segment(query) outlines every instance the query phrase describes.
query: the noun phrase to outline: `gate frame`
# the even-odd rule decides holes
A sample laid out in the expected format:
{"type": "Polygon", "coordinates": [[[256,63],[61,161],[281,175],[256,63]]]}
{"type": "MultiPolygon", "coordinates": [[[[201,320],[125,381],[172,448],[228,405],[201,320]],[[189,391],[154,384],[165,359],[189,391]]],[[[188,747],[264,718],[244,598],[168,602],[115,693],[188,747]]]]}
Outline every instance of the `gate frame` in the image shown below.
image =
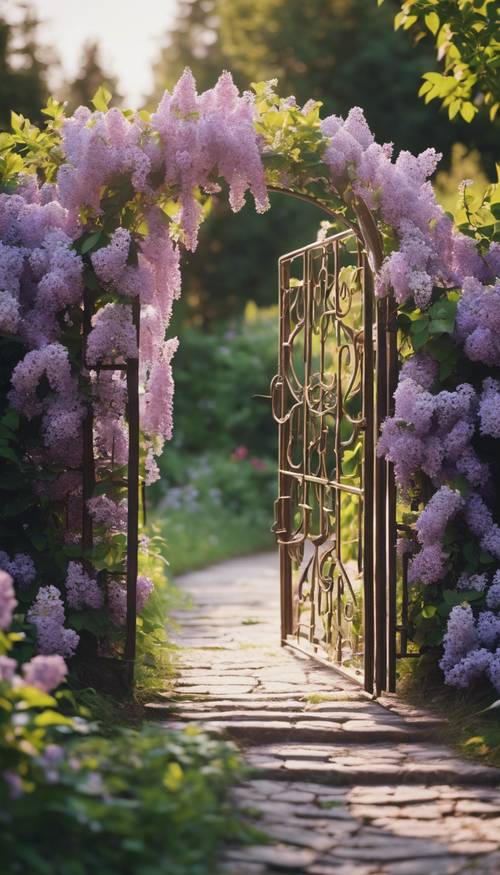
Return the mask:
{"type": "MultiPolygon", "coordinates": [[[[355,211],[360,225],[352,224],[344,217],[310,196],[285,189],[271,188],[274,192],[282,193],[317,206],[336,222],[341,222],[347,229],[326,239],[340,239],[354,233],[363,246],[364,283],[363,288],[364,324],[369,320],[375,331],[375,341],[365,334],[364,345],[365,353],[362,378],[363,408],[371,407],[373,428],[364,431],[365,480],[362,490],[373,493],[372,509],[364,507],[363,532],[363,634],[364,640],[363,663],[363,686],[368,693],[378,695],[396,690],[397,632],[404,633],[403,625],[397,625],[396,487],[393,465],[376,454],[376,443],[384,419],[393,414],[393,396],[398,376],[397,331],[397,309],[392,296],[376,299],[374,292],[374,272],[379,269],[383,259],[380,237],[369,211],[355,211]],[[366,490],[366,476],[370,482],[366,490]]],[[[281,645],[302,649],[294,640],[292,563],[287,544],[280,544],[278,538],[280,566],[281,645]]],[[[310,247],[306,246],[280,257],[278,265],[278,276],[280,297],[279,371],[272,384],[283,374],[283,340],[288,331],[282,306],[283,277],[282,270],[284,260],[296,253],[305,251],[310,247]]],[[[280,423],[278,456],[280,473],[286,469],[286,440],[280,423]]],[[[288,533],[291,528],[289,514],[280,507],[276,521],[277,529],[288,533]]],[[[310,655],[352,678],[345,668],[307,651],[310,655]]],[[[284,418],[284,393],[281,393],[279,417],[284,418]]],[[[279,473],[279,496],[285,494],[281,487],[286,475],[279,473]]]]}

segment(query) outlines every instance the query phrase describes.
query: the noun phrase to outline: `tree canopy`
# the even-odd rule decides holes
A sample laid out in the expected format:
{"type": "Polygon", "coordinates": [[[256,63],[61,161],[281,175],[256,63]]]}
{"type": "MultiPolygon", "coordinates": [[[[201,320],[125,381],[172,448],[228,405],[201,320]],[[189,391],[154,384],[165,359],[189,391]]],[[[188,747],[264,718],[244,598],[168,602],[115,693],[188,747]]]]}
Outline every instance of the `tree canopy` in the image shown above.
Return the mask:
{"type": "MultiPolygon", "coordinates": [[[[487,109],[491,121],[495,120],[500,106],[500,74],[499,51],[500,16],[498,3],[494,0],[403,0],[394,20],[395,29],[412,30],[418,43],[428,35],[434,39],[436,54],[443,72],[428,71],[423,75],[424,81],[419,92],[427,104],[433,99],[440,99],[451,120],[459,114],[467,122],[471,122],[483,107],[487,109]]],[[[379,7],[385,0],[377,0],[379,7]]]]}

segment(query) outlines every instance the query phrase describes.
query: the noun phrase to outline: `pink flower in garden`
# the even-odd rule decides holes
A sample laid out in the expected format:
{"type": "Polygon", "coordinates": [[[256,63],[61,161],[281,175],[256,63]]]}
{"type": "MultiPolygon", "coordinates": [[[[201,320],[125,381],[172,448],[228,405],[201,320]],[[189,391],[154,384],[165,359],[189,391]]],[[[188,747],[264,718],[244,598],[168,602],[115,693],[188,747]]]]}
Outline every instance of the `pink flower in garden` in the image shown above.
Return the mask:
{"type": "Polygon", "coordinates": [[[249,452],[248,448],[244,445],[238,445],[235,449],[231,455],[231,458],[236,461],[241,461],[245,460],[248,456],[249,452]]]}
{"type": "MultiPolygon", "coordinates": [[[[108,584],[108,605],[110,617],[113,623],[119,626],[124,626],[126,621],[127,609],[127,591],[125,585],[117,581],[110,581],[108,584]]],[[[138,614],[141,613],[154,588],[154,585],[150,578],[140,575],[137,579],[136,604],[138,614]]]]}
{"type": "Polygon", "coordinates": [[[131,308],[125,305],[109,303],[99,310],[93,321],[93,327],[88,337],[86,357],[87,364],[91,366],[103,361],[116,360],[124,360],[137,357],[138,351],[136,330],[132,320],[131,308]]]}
{"type": "Polygon", "coordinates": [[[250,460],[250,461],[251,466],[256,470],[261,471],[265,471],[269,468],[268,467],[265,461],[259,459],[254,457],[253,456],[250,460]]]}
{"type": "Polygon", "coordinates": [[[67,674],[67,667],[61,655],[39,655],[34,657],[27,663],[23,667],[24,678],[27,685],[33,686],[45,692],[50,692],[61,684],[64,680],[67,674]]]}
{"type": "Polygon", "coordinates": [[[11,683],[14,679],[17,666],[16,660],[13,659],[4,655],[0,655],[0,682],[4,682],[11,683]]]}
{"type": "Polygon", "coordinates": [[[171,363],[174,354],[178,346],[178,338],[173,338],[163,344],[161,355],[153,364],[147,380],[141,424],[145,434],[151,437],[156,436],[168,440],[172,437],[173,421],[173,404],[174,384],[171,363]]]}
{"type": "Polygon", "coordinates": [[[96,523],[103,525],[110,529],[123,532],[127,529],[128,514],[126,501],[116,502],[104,495],[91,498],[87,503],[91,516],[96,523]]]}
{"type": "Polygon", "coordinates": [[[17,604],[14,592],[12,577],[6,572],[0,570],[0,630],[5,630],[11,625],[13,613],[17,604]]]}

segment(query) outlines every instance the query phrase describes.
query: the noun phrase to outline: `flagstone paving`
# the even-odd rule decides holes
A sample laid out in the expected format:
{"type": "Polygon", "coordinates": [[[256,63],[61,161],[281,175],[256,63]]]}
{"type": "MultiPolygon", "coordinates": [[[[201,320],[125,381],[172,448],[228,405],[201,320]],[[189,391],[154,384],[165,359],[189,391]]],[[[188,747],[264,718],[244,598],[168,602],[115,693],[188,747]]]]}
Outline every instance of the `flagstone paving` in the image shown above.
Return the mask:
{"type": "Polygon", "coordinates": [[[302,873],[316,875],[498,875],[500,871],[500,771],[462,760],[433,738],[437,721],[388,695],[374,702],[354,681],[291,650],[277,646],[279,614],[278,568],[276,556],[267,554],[231,561],[179,578],[177,583],[192,596],[193,608],[179,614],[182,670],[174,692],[169,691],[148,706],[151,716],[172,728],[194,723],[238,742],[253,772],[232,794],[244,817],[271,838],[268,844],[228,848],[220,865],[221,875],[261,875],[302,873]]]}

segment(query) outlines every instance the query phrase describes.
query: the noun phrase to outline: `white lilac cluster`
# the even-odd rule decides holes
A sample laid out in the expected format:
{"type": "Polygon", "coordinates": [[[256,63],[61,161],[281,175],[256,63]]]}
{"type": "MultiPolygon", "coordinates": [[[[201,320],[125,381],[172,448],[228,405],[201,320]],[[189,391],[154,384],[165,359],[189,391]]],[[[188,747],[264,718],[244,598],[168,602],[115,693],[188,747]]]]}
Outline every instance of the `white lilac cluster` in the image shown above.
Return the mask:
{"type": "Polygon", "coordinates": [[[425,364],[422,358],[413,365],[412,360],[402,370],[401,378],[394,395],[395,403],[394,416],[385,420],[378,445],[378,452],[394,464],[395,476],[402,491],[406,494],[420,471],[426,474],[435,485],[439,486],[459,475],[463,475],[474,488],[484,488],[489,478],[489,467],[480,461],[471,443],[476,427],[478,400],[473,387],[466,383],[458,386],[455,391],[443,391],[436,393],[429,391],[433,381],[433,369],[425,364]]]}
{"type": "MultiPolygon", "coordinates": [[[[496,609],[483,611],[475,618],[470,604],[456,605],[450,614],[444,639],[444,650],[440,665],[444,673],[446,683],[459,688],[466,688],[483,677],[487,678],[500,693],[500,615],[497,602],[492,599],[490,603],[496,609]]],[[[500,579],[500,573],[496,573],[494,580],[500,579]]],[[[498,587],[498,580],[491,588],[498,587]]]]}

